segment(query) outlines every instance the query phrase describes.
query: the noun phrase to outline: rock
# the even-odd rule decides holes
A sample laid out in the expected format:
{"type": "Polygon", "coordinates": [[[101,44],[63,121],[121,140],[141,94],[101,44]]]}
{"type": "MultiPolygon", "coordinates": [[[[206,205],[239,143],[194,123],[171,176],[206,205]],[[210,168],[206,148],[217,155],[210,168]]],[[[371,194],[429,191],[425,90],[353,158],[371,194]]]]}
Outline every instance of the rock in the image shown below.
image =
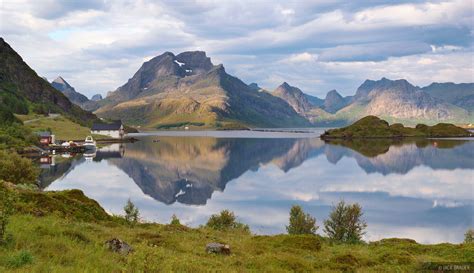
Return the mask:
{"type": "Polygon", "coordinates": [[[131,246],[125,242],[119,239],[115,238],[112,239],[107,241],[106,240],[105,244],[108,249],[114,252],[116,252],[125,255],[129,254],[133,250],[131,246]]]}
{"type": "Polygon", "coordinates": [[[206,252],[208,253],[212,253],[221,254],[230,255],[230,246],[225,244],[217,243],[208,243],[206,246],[206,252]]]}

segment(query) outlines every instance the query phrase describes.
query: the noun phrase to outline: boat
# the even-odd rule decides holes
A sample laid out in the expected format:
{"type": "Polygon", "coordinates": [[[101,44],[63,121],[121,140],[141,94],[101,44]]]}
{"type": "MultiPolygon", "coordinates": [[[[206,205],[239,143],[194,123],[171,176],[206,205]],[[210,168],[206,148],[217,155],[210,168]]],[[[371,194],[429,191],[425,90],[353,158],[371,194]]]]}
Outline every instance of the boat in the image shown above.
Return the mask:
{"type": "Polygon", "coordinates": [[[91,137],[93,136],[87,136],[84,142],[84,143],[83,147],[84,146],[86,150],[95,150],[96,148],[96,141],[91,137]]]}

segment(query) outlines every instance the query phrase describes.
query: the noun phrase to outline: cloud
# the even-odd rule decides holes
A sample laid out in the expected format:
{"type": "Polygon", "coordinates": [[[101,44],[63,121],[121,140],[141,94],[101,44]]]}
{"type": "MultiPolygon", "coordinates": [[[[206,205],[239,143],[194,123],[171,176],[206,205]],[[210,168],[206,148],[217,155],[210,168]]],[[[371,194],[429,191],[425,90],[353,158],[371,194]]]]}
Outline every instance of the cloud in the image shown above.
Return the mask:
{"type": "Polygon", "coordinates": [[[290,56],[290,57],[283,60],[284,63],[295,63],[312,62],[316,61],[318,57],[317,55],[308,53],[309,52],[303,52],[305,53],[294,54],[290,56]]]}
{"type": "Polygon", "coordinates": [[[255,82],[272,89],[283,81],[288,81],[305,91],[317,95],[323,95],[329,90],[335,88],[346,94],[351,94],[363,80],[374,76],[409,75],[414,84],[425,84],[429,77],[434,81],[472,81],[472,65],[466,61],[472,53],[473,14],[470,1],[444,1],[440,2],[383,0],[375,2],[315,1],[276,2],[271,5],[266,1],[249,1],[237,2],[208,0],[192,1],[101,1],[97,0],[77,1],[46,0],[42,1],[4,0],[0,8],[0,33],[39,75],[55,78],[59,73],[86,95],[113,90],[127,81],[139,67],[146,56],[155,56],[165,51],[205,50],[215,63],[224,63],[228,71],[248,82],[255,82]],[[453,72],[456,65],[461,73],[453,72]]]}

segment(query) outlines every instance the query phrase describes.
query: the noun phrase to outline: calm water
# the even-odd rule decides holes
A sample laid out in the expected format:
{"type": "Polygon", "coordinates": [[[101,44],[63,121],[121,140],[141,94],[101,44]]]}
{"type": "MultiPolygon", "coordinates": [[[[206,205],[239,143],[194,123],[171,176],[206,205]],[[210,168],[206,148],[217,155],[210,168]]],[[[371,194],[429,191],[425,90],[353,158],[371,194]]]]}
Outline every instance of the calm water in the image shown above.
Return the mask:
{"type": "Polygon", "coordinates": [[[142,217],[146,220],[166,223],[174,213],[187,225],[196,226],[205,223],[209,216],[223,209],[230,209],[236,213],[241,221],[250,225],[253,232],[261,234],[284,233],[291,204],[299,204],[318,219],[320,226],[329,213],[332,205],[342,199],[349,202],[358,202],[363,206],[368,227],[366,240],[376,240],[387,237],[411,238],[423,243],[462,242],[465,231],[473,225],[474,141],[460,140],[432,140],[403,142],[377,141],[335,143],[325,143],[318,138],[319,131],[311,134],[244,132],[172,132],[141,134],[135,136],[141,141],[131,144],[116,144],[100,149],[95,154],[68,158],[55,156],[53,166],[43,164],[42,183],[45,190],[81,189],[88,196],[96,200],[110,213],[121,214],[125,203],[129,197],[140,209],[142,217]]]}

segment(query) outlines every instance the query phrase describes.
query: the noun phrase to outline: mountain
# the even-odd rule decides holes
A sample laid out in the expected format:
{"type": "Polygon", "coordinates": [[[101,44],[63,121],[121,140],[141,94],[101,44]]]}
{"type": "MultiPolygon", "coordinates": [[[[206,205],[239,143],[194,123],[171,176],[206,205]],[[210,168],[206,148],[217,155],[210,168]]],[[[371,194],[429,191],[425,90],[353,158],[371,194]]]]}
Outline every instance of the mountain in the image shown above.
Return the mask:
{"type": "Polygon", "coordinates": [[[291,86],[288,83],[284,82],[273,91],[272,95],[279,97],[286,101],[297,113],[304,115],[304,113],[308,111],[314,106],[310,103],[305,95],[299,88],[291,86]]]}
{"type": "Polygon", "coordinates": [[[457,84],[449,82],[447,83],[433,83],[427,86],[420,89],[424,91],[433,97],[440,99],[470,111],[474,111],[474,83],[463,83],[457,84]]]}
{"type": "Polygon", "coordinates": [[[466,118],[468,114],[466,110],[460,108],[436,98],[432,97],[427,93],[414,86],[404,79],[392,81],[385,78],[380,79],[382,80],[370,83],[372,86],[366,96],[363,89],[359,89],[355,96],[356,100],[365,101],[369,101],[366,109],[365,114],[370,115],[384,116],[401,119],[422,119],[436,121],[449,121],[466,118]]]}
{"type": "MultiPolygon", "coordinates": [[[[403,79],[397,80],[390,80],[385,77],[377,81],[371,80],[366,80],[357,90],[353,97],[348,97],[348,105],[334,113],[326,112],[319,112],[318,115],[313,115],[312,122],[318,125],[340,126],[349,124],[362,117],[372,115],[385,119],[391,122],[400,122],[407,125],[414,125],[418,123],[423,123],[432,124],[441,122],[464,123],[472,123],[474,117],[465,109],[433,96],[403,79]]],[[[334,96],[335,101],[342,102],[339,96],[334,96]]]]}
{"type": "Polygon", "coordinates": [[[60,76],[50,83],[56,89],[62,92],[70,101],[79,106],[80,106],[89,101],[87,97],[80,93],[75,91],[75,89],[66,81],[60,76]]]}
{"type": "Polygon", "coordinates": [[[120,119],[130,124],[156,128],[166,128],[177,127],[185,125],[209,127],[239,127],[243,126],[276,127],[309,126],[309,121],[297,114],[287,102],[264,91],[258,91],[242,82],[241,80],[226,73],[223,65],[213,65],[206,53],[201,51],[190,51],[175,55],[168,51],[144,63],[128,82],[108,94],[106,98],[98,102],[101,106],[95,113],[101,117],[106,118],[120,119]]]}
{"type": "Polygon", "coordinates": [[[92,96],[90,100],[93,101],[98,101],[103,99],[102,95],[98,94],[96,94],[92,96]]]}
{"type": "Polygon", "coordinates": [[[259,91],[263,89],[256,83],[252,83],[248,85],[251,89],[255,91],[259,91]]]}
{"type": "Polygon", "coordinates": [[[40,113],[57,112],[65,115],[72,120],[84,124],[88,123],[98,118],[93,114],[83,110],[79,107],[75,105],[63,94],[54,88],[46,81],[42,78],[23,61],[20,55],[15,52],[1,37],[0,39],[0,102],[1,100],[0,108],[11,113],[26,114],[31,110],[40,113]]]}
{"type": "Polygon", "coordinates": [[[78,92],[63,78],[59,75],[51,84],[52,86],[59,91],[60,91],[72,102],[84,110],[89,111],[94,111],[101,106],[97,103],[103,98],[100,94],[94,95],[90,101],[85,95],[78,92]]]}
{"type": "Polygon", "coordinates": [[[306,94],[304,94],[309,103],[313,106],[316,107],[322,106],[324,103],[324,99],[321,99],[315,96],[310,95],[305,93],[306,94]]]}
{"type": "Polygon", "coordinates": [[[332,90],[327,93],[326,97],[322,106],[323,107],[321,108],[330,113],[334,113],[346,106],[350,101],[350,99],[343,98],[336,90],[332,90]]]}

